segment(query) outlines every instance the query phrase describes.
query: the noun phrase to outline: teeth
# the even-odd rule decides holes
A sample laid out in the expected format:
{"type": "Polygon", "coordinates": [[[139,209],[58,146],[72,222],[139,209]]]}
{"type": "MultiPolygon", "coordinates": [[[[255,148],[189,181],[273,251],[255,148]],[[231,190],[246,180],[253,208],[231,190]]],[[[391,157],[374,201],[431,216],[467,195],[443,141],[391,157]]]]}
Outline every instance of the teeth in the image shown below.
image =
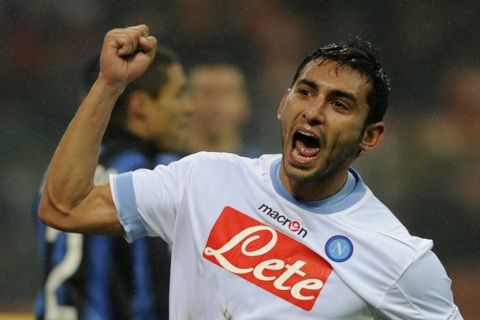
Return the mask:
{"type": "Polygon", "coordinates": [[[301,131],[297,131],[300,133],[306,136],[313,137],[315,137],[313,134],[301,131]]]}
{"type": "Polygon", "coordinates": [[[297,149],[294,149],[293,152],[293,154],[297,159],[302,160],[309,160],[315,157],[307,157],[303,156],[299,153],[297,149]]]}

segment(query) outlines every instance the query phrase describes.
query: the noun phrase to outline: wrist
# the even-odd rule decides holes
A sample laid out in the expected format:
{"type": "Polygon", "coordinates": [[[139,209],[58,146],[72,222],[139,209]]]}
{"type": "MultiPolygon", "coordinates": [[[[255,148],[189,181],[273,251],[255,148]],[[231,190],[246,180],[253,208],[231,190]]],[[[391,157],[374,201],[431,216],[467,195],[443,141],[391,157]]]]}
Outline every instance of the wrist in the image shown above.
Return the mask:
{"type": "Polygon", "coordinates": [[[126,81],[119,81],[113,82],[108,80],[103,77],[102,77],[101,73],[100,73],[94,84],[94,86],[99,88],[103,93],[117,97],[119,97],[124,91],[129,82],[126,81]]]}

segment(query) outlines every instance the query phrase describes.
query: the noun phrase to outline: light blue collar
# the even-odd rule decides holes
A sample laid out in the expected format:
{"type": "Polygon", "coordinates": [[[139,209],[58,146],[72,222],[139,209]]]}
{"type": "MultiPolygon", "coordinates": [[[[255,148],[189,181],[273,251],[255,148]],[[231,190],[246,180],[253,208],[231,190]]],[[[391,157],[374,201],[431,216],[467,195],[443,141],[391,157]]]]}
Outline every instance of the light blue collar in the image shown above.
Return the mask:
{"type": "Polygon", "coordinates": [[[273,162],[270,168],[270,173],[274,188],[279,195],[298,206],[313,212],[323,214],[328,214],[338,212],[347,209],[357,202],[363,197],[367,190],[367,188],[360,176],[356,171],[351,168],[348,171],[347,181],[340,191],[329,197],[318,201],[300,201],[293,198],[287,191],[280,179],[281,157],[273,162]]]}

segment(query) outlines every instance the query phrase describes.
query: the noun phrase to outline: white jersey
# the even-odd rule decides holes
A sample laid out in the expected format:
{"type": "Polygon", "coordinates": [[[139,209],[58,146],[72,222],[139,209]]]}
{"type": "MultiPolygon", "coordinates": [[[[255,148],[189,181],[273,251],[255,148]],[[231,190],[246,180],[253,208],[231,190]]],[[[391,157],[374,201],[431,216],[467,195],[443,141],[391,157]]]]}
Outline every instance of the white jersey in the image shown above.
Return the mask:
{"type": "Polygon", "coordinates": [[[229,154],[201,152],[165,166],[118,175],[111,178],[112,193],[127,239],[131,241],[143,236],[160,236],[172,246],[172,267],[170,290],[170,319],[177,319],[375,319],[462,319],[453,301],[449,279],[441,264],[431,251],[432,242],[412,236],[394,216],[372,193],[354,170],[350,170],[347,182],[340,192],[324,200],[311,202],[298,202],[288,194],[279,179],[280,155],[265,155],[255,160],[229,154]]]}

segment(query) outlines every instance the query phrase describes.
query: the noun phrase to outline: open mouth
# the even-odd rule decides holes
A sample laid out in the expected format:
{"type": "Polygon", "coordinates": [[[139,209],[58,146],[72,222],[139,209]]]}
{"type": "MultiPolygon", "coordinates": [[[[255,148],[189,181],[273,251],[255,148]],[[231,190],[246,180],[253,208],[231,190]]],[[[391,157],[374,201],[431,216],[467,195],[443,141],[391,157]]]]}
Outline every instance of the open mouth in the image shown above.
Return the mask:
{"type": "Polygon", "coordinates": [[[309,160],[317,156],[320,151],[320,143],[319,138],[312,134],[304,131],[296,131],[293,136],[293,154],[298,160],[305,161],[309,160]]]}

